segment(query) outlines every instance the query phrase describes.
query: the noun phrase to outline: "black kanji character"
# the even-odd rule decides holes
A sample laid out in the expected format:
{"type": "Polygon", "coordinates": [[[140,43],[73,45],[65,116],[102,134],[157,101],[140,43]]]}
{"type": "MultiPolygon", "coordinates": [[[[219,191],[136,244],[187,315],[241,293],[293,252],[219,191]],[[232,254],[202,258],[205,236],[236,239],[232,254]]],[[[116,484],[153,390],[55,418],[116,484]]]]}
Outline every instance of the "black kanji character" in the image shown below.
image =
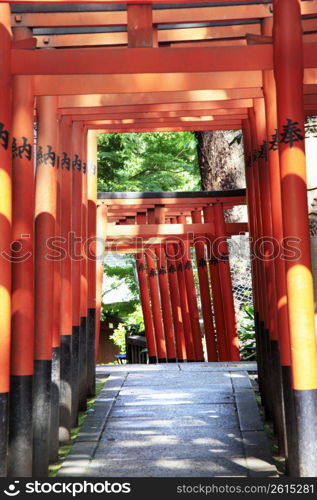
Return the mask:
{"type": "Polygon", "coordinates": [[[270,142],[269,140],[269,146],[270,144],[269,150],[276,151],[279,149],[279,134],[277,129],[275,129],[275,133],[271,136],[272,138],[270,142]]]}
{"type": "Polygon", "coordinates": [[[75,154],[74,157],[74,159],[72,163],[72,169],[75,170],[81,171],[82,162],[81,160],[77,154],[75,154]]]}
{"type": "Polygon", "coordinates": [[[37,151],[36,160],[36,165],[38,166],[42,164],[43,162],[44,156],[43,151],[43,147],[41,146],[39,146],[37,151]]]}
{"type": "Polygon", "coordinates": [[[262,144],[259,150],[259,153],[258,158],[263,160],[268,161],[268,145],[266,140],[263,140],[262,144]]]}
{"type": "Polygon", "coordinates": [[[198,265],[200,268],[203,268],[207,266],[207,263],[205,259],[204,258],[200,258],[198,265]]]}
{"type": "Polygon", "coordinates": [[[287,124],[283,126],[283,132],[279,135],[281,135],[281,140],[280,142],[285,144],[289,144],[290,148],[294,147],[294,143],[303,140],[304,138],[301,132],[301,129],[298,127],[299,123],[297,122],[292,121],[291,119],[287,119],[287,124]]]}
{"type": "Polygon", "coordinates": [[[49,164],[54,167],[56,163],[56,154],[53,150],[53,147],[49,145],[47,147],[47,154],[46,152],[43,156],[43,161],[45,165],[49,164]]]}
{"type": "Polygon", "coordinates": [[[82,170],[85,175],[87,170],[87,166],[86,162],[82,162],[82,170]]]}
{"type": "Polygon", "coordinates": [[[156,272],[154,268],[151,268],[150,272],[149,273],[149,277],[155,277],[156,276],[156,272]]]}
{"type": "Polygon", "coordinates": [[[229,261],[229,255],[227,254],[221,254],[220,257],[220,261],[225,262],[229,261]]]}
{"type": "Polygon", "coordinates": [[[246,167],[249,168],[252,166],[252,157],[250,154],[246,159],[246,167]]]}
{"type": "Polygon", "coordinates": [[[70,170],[71,159],[70,158],[67,154],[66,152],[61,153],[63,154],[61,161],[61,168],[63,169],[70,170]]]}
{"type": "Polygon", "coordinates": [[[252,153],[252,163],[255,163],[258,159],[258,151],[256,150],[255,149],[252,153]]]}
{"type": "Polygon", "coordinates": [[[16,158],[18,156],[18,152],[17,141],[15,137],[14,137],[12,141],[12,158],[16,158]]]}
{"type": "Polygon", "coordinates": [[[176,268],[175,265],[172,264],[169,268],[168,271],[170,273],[174,273],[176,272],[176,268]]]}
{"type": "Polygon", "coordinates": [[[22,137],[22,143],[19,147],[18,145],[18,153],[20,158],[22,158],[24,154],[25,156],[25,158],[30,161],[32,158],[32,145],[29,143],[27,138],[23,136],[22,137]]]}
{"type": "Polygon", "coordinates": [[[179,263],[177,266],[177,270],[179,271],[183,271],[183,267],[182,263],[179,263]]]}
{"type": "Polygon", "coordinates": [[[167,273],[166,268],[164,267],[160,267],[159,272],[160,275],[163,275],[167,273]]]}
{"type": "Polygon", "coordinates": [[[2,123],[0,123],[0,136],[1,146],[6,150],[8,149],[9,143],[9,132],[4,128],[4,124],[2,123]]]}
{"type": "Polygon", "coordinates": [[[210,261],[212,263],[210,264],[217,265],[218,263],[218,258],[214,256],[213,256],[210,261]]]}
{"type": "Polygon", "coordinates": [[[145,270],[145,267],[143,263],[141,263],[138,268],[139,271],[142,272],[145,270]]]}
{"type": "Polygon", "coordinates": [[[192,266],[191,261],[188,260],[186,263],[184,268],[187,270],[192,269],[192,266]]]}

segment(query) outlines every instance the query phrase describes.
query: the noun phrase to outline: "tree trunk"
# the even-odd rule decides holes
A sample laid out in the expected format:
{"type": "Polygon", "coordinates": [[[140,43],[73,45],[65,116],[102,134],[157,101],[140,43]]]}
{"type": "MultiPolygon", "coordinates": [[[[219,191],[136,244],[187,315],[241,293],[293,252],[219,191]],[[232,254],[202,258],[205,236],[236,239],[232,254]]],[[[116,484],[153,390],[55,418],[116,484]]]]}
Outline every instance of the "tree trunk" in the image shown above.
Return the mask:
{"type": "MultiPolygon", "coordinates": [[[[201,173],[202,190],[217,190],[221,191],[233,189],[245,188],[244,157],[242,140],[239,144],[236,140],[233,144],[233,139],[238,135],[237,131],[204,131],[196,133],[199,164],[201,173]]],[[[234,221],[239,221],[246,214],[238,206],[235,209],[226,214],[227,220],[234,221]]]]}

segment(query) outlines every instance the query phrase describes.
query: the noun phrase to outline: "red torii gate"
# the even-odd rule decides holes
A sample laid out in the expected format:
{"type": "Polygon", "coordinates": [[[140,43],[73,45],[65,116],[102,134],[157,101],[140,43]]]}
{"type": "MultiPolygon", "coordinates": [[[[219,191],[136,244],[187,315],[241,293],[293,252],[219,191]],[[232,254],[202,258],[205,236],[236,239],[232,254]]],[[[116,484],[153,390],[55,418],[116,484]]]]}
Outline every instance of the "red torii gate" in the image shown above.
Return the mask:
{"type": "MultiPolygon", "coordinates": [[[[105,217],[101,216],[96,230],[96,130],[108,132],[170,130],[209,130],[243,128],[246,158],[247,193],[252,247],[256,252],[262,238],[266,259],[253,261],[253,285],[256,314],[259,372],[262,395],[275,420],[281,447],[285,448],[290,475],[317,476],[315,415],[317,387],[317,355],[308,225],[304,139],[304,118],[317,110],[316,49],[316,20],[305,17],[317,13],[316,1],[273,0],[273,16],[266,4],[235,6],[235,0],[228,6],[153,10],[147,1],[134,5],[128,0],[128,11],[103,12],[99,19],[93,11],[85,21],[79,12],[40,14],[35,11],[11,16],[9,2],[0,4],[0,46],[2,57],[0,68],[0,174],[2,193],[0,200],[0,318],[0,406],[2,426],[0,430],[0,475],[7,475],[7,442],[9,434],[9,475],[31,475],[33,447],[33,474],[45,476],[50,453],[53,460],[58,428],[52,426],[48,444],[51,391],[52,352],[54,375],[58,369],[58,351],[62,352],[61,400],[66,411],[62,418],[63,440],[68,440],[71,423],[76,421],[79,404],[85,406],[85,394],[94,392],[95,270],[91,260],[77,260],[80,252],[74,239],[74,253],[58,263],[52,247],[52,260],[46,259],[46,241],[73,230],[74,236],[104,234],[105,217]],[[68,35],[62,40],[55,36],[47,41],[33,36],[33,26],[83,26],[86,22],[91,26],[127,26],[127,36],[107,36],[109,47],[77,48],[87,44],[87,38],[68,35]],[[178,33],[173,25],[163,37],[159,23],[220,21],[229,13],[228,27],[217,30],[217,40],[210,39],[216,32],[209,27],[203,40],[199,28],[178,33]],[[270,260],[270,237],[281,245],[291,239],[296,251],[292,258],[270,260]],[[38,131],[36,180],[34,189],[32,138],[35,96],[36,100],[38,131]],[[237,19],[259,20],[255,29],[235,31],[229,23],[237,19]],[[89,347],[88,378],[77,377],[85,371],[85,342],[89,347]],[[56,50],[34,50],[47,45],[63,47],[56,50]],[[73,361],[72,374],[67,363],[71,353],[73,361]],[[10,392],[10,419],[7,418],[10,392]],[[35,423],[32,443],[32,418],[35,423]],[[88,132],[88,150],[84,140],[88,132]],[[110,47],[117,43],[123,47],[110,47]]],[[[203,219],[209,224],[213,216],[205,206],[203,219]]],[[[182,291],[180,302],[186,313],[186,297],[182,291]]],[[[191,282],[178,275],[178,285],[191,282]]],[[[112,2],[93,0],[103,6],[112,2]]],[[[96,36],[92,44],[103,44],[96,36]]],[[[97,209],[105,214],[105,205],[97,209]]]]}

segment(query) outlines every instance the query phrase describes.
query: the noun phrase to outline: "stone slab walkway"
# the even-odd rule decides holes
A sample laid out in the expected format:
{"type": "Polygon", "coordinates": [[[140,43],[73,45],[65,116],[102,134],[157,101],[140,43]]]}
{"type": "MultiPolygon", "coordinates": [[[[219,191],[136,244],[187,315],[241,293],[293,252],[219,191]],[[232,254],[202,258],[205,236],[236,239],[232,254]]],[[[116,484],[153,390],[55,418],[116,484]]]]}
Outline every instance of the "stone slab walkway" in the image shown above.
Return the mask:
{"type": "Polygon", "coordinates": [[[107,365],[97,367],[97,376],[109,375],[107,382],[87,419],[71,452],[59,472],[58,477],[215,477],[219,476],[258,477],[273,477],[277,475],[271,456],[248,373],[257,369],[255,363],[190,363],[186,364],[138,365],[107,365]]]}

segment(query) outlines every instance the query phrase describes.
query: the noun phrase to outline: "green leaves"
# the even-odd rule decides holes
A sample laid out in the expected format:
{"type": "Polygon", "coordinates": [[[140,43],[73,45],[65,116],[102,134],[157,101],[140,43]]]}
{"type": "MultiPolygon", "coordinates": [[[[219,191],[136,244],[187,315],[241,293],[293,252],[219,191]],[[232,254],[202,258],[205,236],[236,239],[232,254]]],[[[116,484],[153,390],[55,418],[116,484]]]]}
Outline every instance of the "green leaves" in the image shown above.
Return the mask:
{"type": "Polygon", "coordinates": [[[239,338],[241,359],[247,361],[252,361],[256,359],[256,343],[255,332],[254,315],[254,311],[253,306],[249,305],[243,306],[244,315],[241,321],[240,321],[238,333],[239,338]]]}
{"type": "Polygon", "coordinates": [[[108,191],[139,191],[143,192],[156,191],[182,191],[200,190],[200,178],[197,154],[197,142],[194,134],[190,132],[165,133],[158,132],[156,133],[121,134],[103,134],[98,137],[99,190],[108,191]]]}

